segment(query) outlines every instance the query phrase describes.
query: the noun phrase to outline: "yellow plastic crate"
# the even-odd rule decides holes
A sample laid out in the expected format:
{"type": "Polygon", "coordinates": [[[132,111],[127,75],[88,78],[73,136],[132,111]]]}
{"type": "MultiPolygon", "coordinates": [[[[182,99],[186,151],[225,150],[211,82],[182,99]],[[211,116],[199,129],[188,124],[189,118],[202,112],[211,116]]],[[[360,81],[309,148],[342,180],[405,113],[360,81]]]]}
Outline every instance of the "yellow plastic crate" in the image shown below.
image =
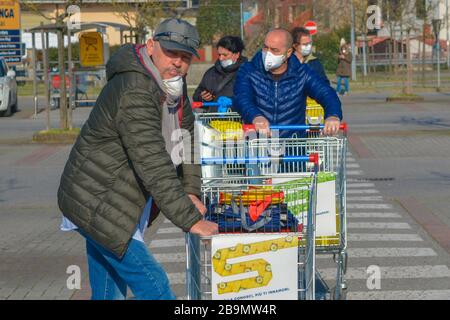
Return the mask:
{"type": "Polygon", "coordinates": [[[306,123],[309,124],[323,124],[324,122],[324,111],[321,105],[316,102],[315,100],[308,97],[307,99],[306,114],[306,123]]]}
{"type": "Polygon", "coordinates": [[[231,140],[242,139],[243,137],[243,132],[242,125],[240,122],[225,120],[212,120],[209,125],[214,129],[220,133],[220,135],[215,139],[226,140],[231,140]]]}

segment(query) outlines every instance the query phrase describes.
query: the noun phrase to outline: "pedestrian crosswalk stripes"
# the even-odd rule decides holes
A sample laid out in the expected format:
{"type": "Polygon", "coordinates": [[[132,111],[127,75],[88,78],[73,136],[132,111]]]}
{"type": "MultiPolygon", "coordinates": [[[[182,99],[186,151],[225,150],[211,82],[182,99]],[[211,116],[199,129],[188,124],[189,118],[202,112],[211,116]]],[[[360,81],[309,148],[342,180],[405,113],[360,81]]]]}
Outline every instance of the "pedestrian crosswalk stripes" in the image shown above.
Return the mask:
{"type": "Polygon", "coordinates": [[[347,224],[347,228],[350,229],[411,229],[411,227],[408,223],[400,222],[348,222],[347,224]]]}
{"type": "Polygon", "coordinates": [[[352,248],[350,247],[347,252],[348,252],[348,256],[352,259],[357,258],[371,258],[375,257],[379,258],[398,257],[424,257],[437,256],[437,254],[432,248],[412,247],[407,247],[385,248],[382,247],[378,248],[352,248]]]}
{"type": "Polygon", "coordinates": [[[383,201],[383,197],[381,196],[347,196],[347,202],[367,201],[383,201]]]}
{"type": "Polygon", "coordinates": [[[356,188],[356,189],[365,188],[374,188],[375,186],[375,184],[373,183],[367,183],[353,182],[347,181],[347,189],[356,188]]]}
{"type": "Polygon", "coordinates": [[[383,241],[392,241],[392,242],[396,241],[419,242],[424,241],[421,237],[416,234],[376,234],[370,233],[372,234],[360,233],[349,233],[347,237],[348,237],[348,241],[378,241],[376,242],[383,241]]]}
{"type": "Polygon", "coordinates": [[[354,212],[351,211],[347,212],[347,219],[356,218],[401,218],[401,215],[397,213],[393,212],[354,212]]]}
{"type": "Polygon", "coordinates": [[[154,253],[152,254],[156,260],[160,263],[182,263],[186,262],[186,255],[184,251],[183,252],[171,253],[154,253]]]}
{"type": "Polygon", "coordinates": [[[379,192],[378,190],[374,189],[347,189],[347,195],[362,194],[378,194],[379,192]]]}
{"type": "MultiPolygon", "coordinates": [[[[169,273],[168,276],[169,280],[172,285],[183,284],[187,283],[186,282],[186,277],[184,272],[177,273],[173,272],[175,273],[169,273]]],[[[206,283],[206,280],[203,276],[201,280],[203,282],[201,283],[206,283]]]]}
{"type": "Polygon", "coordinates": [[[360,168],[360,165],[356,163],[347,163],[346,166],[346,168],[360,168]]]}
{"type": "Polygon", "coordinates": [[[159,228],[157,231],[158,234],[182,234],[182,232],[180,228],[174,227],[170,227],[166,228],[159,228]]]}
{"type": "MultiPolygon", "coordinates": [[[[380,275],[381,279],[402,279],[425,278],[450,278],[450,269],[445,265],[423,265],[421,266],[380,266],[380,275]]],[[[368,268],[361,267],[355,268],[347,268],[347,274],[346,279],[350,280],[355,279],[367,279],[369,275],[368,268]]],[[[320,269],[320,273],[325,280],[331,280],[335,278],[336,269],[328,268],[326,269],[320,269]]]]}
{"type": "Polygon", "coordinates": [[[361,170],[347,170],[346,173],[347,176],[362,175],[363,173],[363,171],[361,170]]]}
{"type": "Polygon", "coordinates": [[[384,204],[369,204],[365,203],[361,204],[357,203],[358,204],[352,203],[348,203],[346,207],[348,208],[346,209],[387,209],[392,210],[392,205],[383,203],[384,204]]]}
{"type": "Polygon", "coordinates": [[[370,290],[372,291],[367,291],[349,292],[347,295],[347,299],[352,300],[450,300],[450,290],[414,290],[392,291],[370,290]]]}
{"type": "Polygon", "coordinates": [[[150,248],[177,247],[184,247],[185,245],[185,240],[184,235],[183,237],[170,239],[155,239],[150,242],[150,248]]]}

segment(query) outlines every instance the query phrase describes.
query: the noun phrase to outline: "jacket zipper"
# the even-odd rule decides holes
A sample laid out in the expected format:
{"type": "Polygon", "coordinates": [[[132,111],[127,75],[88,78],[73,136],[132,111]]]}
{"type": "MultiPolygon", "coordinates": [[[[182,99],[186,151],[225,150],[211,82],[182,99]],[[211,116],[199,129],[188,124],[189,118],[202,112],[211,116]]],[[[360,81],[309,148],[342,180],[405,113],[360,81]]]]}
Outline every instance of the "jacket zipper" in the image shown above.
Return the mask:
{"type": "Polygon", "coordinates": [[[279,81],[275,82],[275,117],[274,121],[275,120],[273,124],[276,125],[278,122],[278,82],[279,81]]]}

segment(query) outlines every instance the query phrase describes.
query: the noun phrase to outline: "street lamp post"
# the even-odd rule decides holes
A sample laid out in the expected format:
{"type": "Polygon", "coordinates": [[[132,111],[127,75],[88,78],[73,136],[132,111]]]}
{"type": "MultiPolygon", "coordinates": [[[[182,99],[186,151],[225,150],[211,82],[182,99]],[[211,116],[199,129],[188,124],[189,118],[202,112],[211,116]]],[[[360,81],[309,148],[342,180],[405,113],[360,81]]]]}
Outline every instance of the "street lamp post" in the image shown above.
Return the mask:
{"type": "Polygon", "coordinates": [[[432,22],[433,28],[435,35],[436,43],[436,47],[437,67],[437,91],[440,91],[441,80],[440,77],[440,46],[439,35],[441,27],[441,19],[433,19],[432,22]]]}
{"type": "Polygon", "coordinates": [[[352,80],[356,82],[356,57],[355,38],[355,17],[354,6],[352,0],[350,0],[351,16],[351,41],[352,61],[351,65],[352,75],[352,80]]]}
{"type": "Polygon", "coordinates": [[[244,17],[243,0],[241,0],[240,3],[240,28],[241,38],[244,42],[244,17]]]}
{"type": "Polygon", "coordinates": [[[446,0],[446,33],[447,55],[447,68],[450,69],[450,52],[449,48],[450,44],[449,27],[449,2],[450,1],[446,0]]]}

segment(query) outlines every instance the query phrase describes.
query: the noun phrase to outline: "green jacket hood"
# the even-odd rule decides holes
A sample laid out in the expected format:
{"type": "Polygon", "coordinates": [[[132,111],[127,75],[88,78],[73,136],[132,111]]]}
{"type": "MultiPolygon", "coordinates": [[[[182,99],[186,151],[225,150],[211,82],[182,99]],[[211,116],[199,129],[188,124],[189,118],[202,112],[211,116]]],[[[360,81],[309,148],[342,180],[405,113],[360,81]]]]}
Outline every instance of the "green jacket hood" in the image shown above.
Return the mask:
{"type": "Polygon", "coordinates": [[[109,60],[106,66],[106,74],[108,82],[112,78],[117,74],[127,72],[136,72],[151,76],[151,74],[147,71],[143,65],[140,60],[139,53],[139,49],[143,46],[141,45],[126,44],[119,48],[119,49],[109,60]]]}

